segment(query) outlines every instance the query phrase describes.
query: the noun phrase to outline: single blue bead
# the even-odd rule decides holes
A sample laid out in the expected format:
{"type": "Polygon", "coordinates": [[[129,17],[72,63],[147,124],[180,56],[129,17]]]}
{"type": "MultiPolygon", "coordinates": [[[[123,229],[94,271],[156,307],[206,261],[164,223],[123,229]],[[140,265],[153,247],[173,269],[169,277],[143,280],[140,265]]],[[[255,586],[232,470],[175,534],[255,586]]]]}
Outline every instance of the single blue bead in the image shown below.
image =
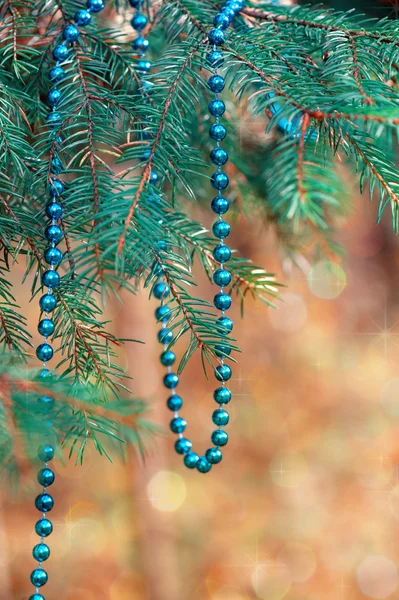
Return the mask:
{"type": "Polygon", "coordinates": [[[143,36],[139,36],[132,42],[132,46],[134,50],[141,50],[139,51],[145,52],[149,47],[149,41],[145,38],[143,36]]]}
{"type": "Polygon", "coordinates": [[[61,228],[57,225],[53,225],[53,224],[49,226],[48,226],[45,231],[45,237],[51,242],[57,243],[61,241],[63,234],[61,228]]]}
{"type": "Polygon", "coordinates": [[[225,214],[228,210],[230,205],[228,199],[222,196],[216,196],[212,201],[211,206],[212,210],[217,214],[225,214]]]}
{"type": "Polygon", "coordinates": [[[55,296],[52,294],[44,294],[40,299],[39,304],[42,311],[47,312],[51,312],[55,307],[57,303],[55,296]]]}
{"type": "Polygon", "coordinates": [[[236,15],[235,11],[228,7],[223,7],[220,12],[224,14],[229,18],[230,22],[233,20],[236,15]]]}
{"type": "Polygon", "coordinates": [[[33,593],[29,598],[29,600],[45,600],[44,596],[41,595],[41,594],[33,593]]]}
{"type": "Polygon", "coordinates": [[[214,116],[220,116],[224,114],[225,110],[225,105],[223,101],[219,99],[213,99],[208,105],[208,109],[211,115],[214,116]]]}
{"type": "Polygon", "coordinates": [[[61,126],[62,122],[62,117],[61,113],[57,112],[52,112],[48,115],[47,120],[47,125],[52,128],[58,128],[61,126]]]}
{"type": "Polygon", "coordinates": [[[141,4],[143,0],[129,0],[129,3],[131,7],[136,8],[140,7],[141,4]]]}
{"type": "Polygon", "coordinates": [[[194,452],[188,452],[184,457],[184,462],[185,466],[191,469],[195,468],[197,463],[199,459],[199,455],[194,452]]]}
{"type": "Polygon", "coordinates": [[[36,355],[38,359],[44,362],[50,360],[53,356],[54,352],[52,347],[48,344],[47,343],[43,343],[38,346],[36,350],[36,355]]]}
{"type": "Polygon", "coordinates": [[[228,389],[224,387],[220,387],[216,389],[215,390],[213,394],[214,400],[219,404],[226,404],[230,402],[231,398],[231,391],[228,389]]]}
{"type": "Polygon", "coordinates": [[[44,336],[48,336],[52,334],[54,332],[55,326],[53,321],[49,319],[44,319],[39,322],[38,326],[38,330],[40,334],[44,336]]]}
{"type": "Polygon", "coordinates": [[[168,373],[164,376],[163,381],[164,384],[168,389],[172,389],[176,388],[179,382],[179,376],[173,373],[168,373]]]}
{"type": "Polygon", "coordinates": [[[231,368],[227,365],[218,365],[215,369],[214,371],[216,379],[220,381],[228,381],[231,377],[232,373],[231,368]]]}
{"type": "Polygon", "coordinates": [[[234,11],[236,15],[241,10],[242,6],[240,3],[236,2],[230,2],[228,8],[234,11]]]}
{"type": "Polygon", "coordinates": [[[231,306],[232,302],[231,298],[228,294],[221,292],[214,296],[214,306],[219,310],[228,310],[231,306]]]}
{"type": "Polygon", "coordinates": [[[176,356],[172,351],[168,350],[168,351],[163,352],[160,357],[161,364],[167,367],[173,365],[175,361],[176,357],[176,356]]]}
{"type": "Polygon", "coordinates": [[[163,240],[158,240],[158,247],[161,251],[162,250],[166,251],[167,247],[167,245],[165,241],[163,240]]]}
{"type": "Polygon", "coordinates": [[[186,429],[187,423],[183,418],[179,417],[175,417],[170,423],[170,428],[172,432],[177,433],[182,433],[186,429]]]}
{"type": "Polygon", "coordinates": [[[79,31],[77,27],[73,25],[67,25],[63,30],[63,36],[65,41],[72,43],[76,41],[78,39],[79,35],[79,31]]]}
{"type": "Polygon", "coordinates": [[[141,72],[142,73],[147,73],[150,71],[152,64],[150,61],[146,60],[139,60],[137,64],[137,70],[141,72]]]}
{"type": "Polygon", "coordinates": [[[208,462],[212,464],[216,464],[220,462],[221,461],[223,456],[222,453],[219,448],[209,448],[205,453],[205,457],[208,462]]]}
{"type": "Polygon", "coordinates": [[[225,316],[221,316],[216,322],[218,330],[222,333],[228,333],[232,331],[233,327],[233,321],[229,318],[225,316]]]}
{"type": "Polygon", "coordinates": [[[46,537],[51,534],[53,530],[53,526],[50,520],[46,519],[47,518],[43,518],[36,522],[35,526],[35,530],[38,535],[42,537],[46,537]]]}
{"type": "Polygon", "coordinates": [[[224,263],[228,261],[231,257],[231,249],[227,246],[223,244],[219,244],[214,248],[213,253],[214,259],[221,263],[224,263]]]}
{"type": "Polygon", "coordinates": [[[162,328],[158,333],[158,341],[163,344],[168,344],[172,341],[173,337],[173,331],[167,328],[162,328]]]}
{"type": "MultiPolygon", "coordinates": [[[[141,159],[144,160],[148,160],[149,156],[150,156],[151,150],[152,149],[148,148],[144,150],[141,156],[141,159]]],[[[154,199],[152,198],[151,198],[152,200],[154,199]]]]}
{"type": "Polygon", "coordinates": [[[154,287],[153,290],[153,294],[155,298],[160,299],[168,297],[170,292],[170,288],[169,287],[166,283],[162,282],[158,282],[154,287]]]}
{"type": "Polygon", "coordinates": [[[229,414],[226,410],[222,409],[218,409],[213,412],[212,416],[212,420],[215,425],[220,426],[224,426],[228,424],[229,420],[229,414]]]}
{"type": "Polygon", "coordinates": [[[89,11],[84,9],[82,9],[77,11],[74,18],[75,22],[79,25],[84,26],[88,25],[91,21],[92,17],[89,11]]]}
{"type": "Polygon", "coordinates": [[[230,224],[222,220],[219,220],[214,223],[212,227],[212,231],[214,236],[218,238],[224,239],[228,237],[231,229],[230,224]]]}
{"type": "Polygon", "coordinates": [[[42,562],[48,559],[50,555],[50,547],[43,543],[36,544],[32,551],[33,557],[36,561],[42,562]]]}
{"type": "Polygon", "coordinates": [[[224,60],[222,53],[216,50],[215,50],[213,51],[212,51],[206,55],[206,60],[209,65],[214,68],[219,67],[223,64],[224,60]]]}
{"type": "Polygon", "coordinates": [[[88,0],[87,3],[87,7],[90,12],[92,12],[96,13],[101,11],[104,7],[104,1],[102,0],[88,0]]]}
{"type": "Polygon", "coordinates": [[[60,219],[63,213],[63,209],[61,205],[56,202],[52,202],[48,204],[47,205],[45,211],[48,218],[51,219],[56,219],[56,220],[60,219]]]}
{"type": "Polygon", "coordinates": [[[51,445],[47,444],[39,448],[38,455],[38,456],[42,461],[47,462],[52,459],[53,459],[54,455],[54,449],[51,445]]]}
{"type": "Polygon", "coordinates": [[[179,438],[175,443],[175,449],[177,453],[181,454],[185,454],[190,451],[192,447],[192,443],[189,439],[183,438],[179,438]]]}
{"type": "Polygon", "coordinates": [[[131,21],[131,24],[134,30],[140,31],[143,30],[146,26],[148,21],[145,15],[141,14],[138,14],[134,15],[131,21]]]}
{"type": "Polygon", "coordinates": [[[59,275],[56,271],[50,270],[43,272],[42,279],[42,283],[44,287],[54,288],[58,286],[60,282],[60,277],[59,275]]]}
{"type": "Polygon", "coordinates": [[[149,178],[149,182],[151,185],[155,185],[157,184],[159,180],[159,176],[156,172],[152,171],[149,178]]]}
{"type": "Polygon", "coordinates": [[[167,306],[166,305],[162,305],[157,308],[155,312],[155,316],[158,321],[165,322],[169,319],[172,313],[171,309],[167,306]]]}
{"type": "Polygon", "coordinates": [[[215,284],[221,287],[223,287],[229,285],[231,281],[231,273],[226,269],[219,269],[214,272],[213,276],[213,280],[215,284]]]}
{"type": "Polygon", "coordinates": [[[59,249],[50,247],[46,250],[44,254],[44,258],[47,263],[51,265],[57,265],[62,261],[63,255],[61,251],[59,249]]]}
{"type": "Polygon", "coordinates": [[[211,91],[216,93],[220,92],[224,89],[225,83],[225,82],[224,78],[219,75],[215,74],[210,77],[208,81],[208,85],[211,91]]]}
{"type": "Polygon", "coordinates": [[[228,154],[226,150],[222,148],[218,147],[212,150],[210,154],[211,161],[215,164],[219,166],[222,166],[227,162],[228,158],[228,154]]]}
{"type": "Polygon", "coordinates": [[[55,479],[55,475],[53,471],[47,467],[42,469],[38,471],[37,479],[38,483],[45,487],[52,485],[55,479]]]}
{"type": "Polygon", "coordinates": [[[168,398],[167,402],[167,406],[171,411],[176,412],[182,407],[183,403],[183,401],[181,397],[175,394],[173,394],[168,398]]]}
{"type": "Polygon", "coordinates": [[[38,376],[43,379],[49,378],[52,379],[53,377],[53,372],[46,368],[44,368],[39,371],[38,376]]]}
{"type": "Polygon", "coordinates": [[[211,127],[209,131],[209,134],[212,139],[216,141],[220,141],[224,139],[226,135],[226,129],[224,126],[220,124],[214,123],[211,127]]]}
{"type": "Polygon", "coordinates": [[[218,171],[212,175],[211,180],[211,186],[218,190],[222,190],[226,189],[229,183],[229,180],[228,175],[222,172],[218,171]]]}
{"type": "Polygon", "coordinates": [[[65,76],[65,73],[63,69],[59,66],[54,66],[56,67],[52,67],[49,71],[49,78],[51,82],[56,83],[57,83],[63,80],[65,76]]]}
{"type": "Polygon", "coordinates": [[[67,47],[63,44],[59,44],[54,48],[53,52],[53,56],[55,60],[59,61],[63,61],[67,59],[69,54],[69,51],[67,47]]]}
{"type": "Polygon", "coordinates": [[[223,13],[219,13],[215,15],[213,22],[213,24],[217,27],[221,29],[225,29],[230,25],[230,21],[227,15],[223,13]]]}
{"type": "Polygon", "coordinates": [[[42,512],[47,512],[51,511],[54,505],[54,501],[51,495],[50,495],[46,493],[41,493],[36,497],[35,501],[35,505],[38,510],[42,512]]]}
{"type": "Polygon", "coordinates": [[[209,31],[208,35],[208,39],[210,43],[217,46],[223,44],[224,40],[225,42],[225,37],[223,31],[220,29],[213,29],[209,31]]]}
{"type": "Polygon", "coordinates": [[[46,584],[48,579],[48,577],[47,572],[40,568],[34,570],[31,574],[30,578],[32,583],[35,587],[40,587],[46,584]]]}
{"type": "Polygon", "coordinates": [[[64,183],[60,180],[56,178],[55,177],[49,187],[50,196],[53,198],[60,196],[63,192],[65,188],[64,183]]]}
{"type": "Polygon", "coordinates": [[[57,105],[61,98],[61,93],[59,89],[53,88],[48,92],[47,99],[48,104],[53,107],[57,105]]]}
{"type": "Polygon", "coordinates": [[[54,399],[51,397],[45,395],[38,398],[38,403],[47,410],[52,409],[55,403],[54,399]]]}
{"type": "Polygon", "coordinates": [[[226,445],[228,441],[228,437],[227,433],[221,430],[214,430],[211,435],[211,439],[212,443],[216,446],[222,446],[226,445]]]}
{"type": "Polygon", "coordinates": [[[61,161],[58,157],[53,157],[53,158],[51,161],[51,169],[52,173],[56,174],[56,175],[61,173],[63,171],[64,167],[61,161]]]}
{"type": "Polygon", "coordinates": [[[212,467],[212,466],[207,460],[204,456],[200,457],[196,464],[196,466],[197,470],[201,473],[206,473],[210,471],[212,467]]]}
{"type": "Polygon", "coordinates": [[[230,355],[232,350],[231,349],[230,347],[222,344],[219,344],[215,345],[215,355],[221,358],[225,358],[225,357],[230,355]]]}

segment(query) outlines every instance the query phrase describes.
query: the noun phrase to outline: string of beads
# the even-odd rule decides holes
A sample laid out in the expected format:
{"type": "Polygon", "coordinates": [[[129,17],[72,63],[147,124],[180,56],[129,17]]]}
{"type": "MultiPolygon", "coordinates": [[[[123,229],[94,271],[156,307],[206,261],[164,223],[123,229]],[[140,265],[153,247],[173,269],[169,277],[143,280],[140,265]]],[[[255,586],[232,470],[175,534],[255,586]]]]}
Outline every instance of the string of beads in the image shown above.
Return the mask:
{"type": "MultiPolygon", "coordinates": [[[[74,18],[75,24],[65,26],[62,32],[62,41],[55,46],[52,53],[56,64],[49,71],[49,80],[53,84],[46,97],[51,110],[47,118],[47,125],[53,132],[53,148],[50,166],[49,201],[44,211],[49,220],[45,233],[49,246],[42,255],[49,268],[42,273],[42,287],[48,290],[40,297],[39,305],[44,317],[39,321],[38,328],[39,333],[44,336],[44,340],[36,349],[37,358],[44,363],[40,373],[41,378],[52,377],[52,373],[47,367],[47,362],[52,359],[54,351],[48,340],[55,330],[55,323],[50,317],[50,313],[55,309],[57,301],[53,290],[60,285],[60,277],[56,269],[63,259],[63,254],[57,246],[63,238],[63,233],[59,223],[64,213],[61,198],[65,188],[64,182],[57,177],[64,170],[60,157],[62,138],[56,133],[62,123],[62,115],[57,109],[63,95],[57,85],[64,79],[66,74],[62,66],[69,57],[69,46],[77,41],[80,33],[77,26],[86,26],[91,22],[92,14],[101,11],[104,7],[104,0],[88,0],[86,9],[78,10],[74,18]]],[[[37,568],[31,573],[31,581],[37,590],[30,596],[29,600],[45,600],[39,589],[47,583],[48,575],[42,564],[50,557],[50,548],[44,541],[53,531],[53,524],[46,516],[52,510],[54,503],[53,497],[48,493],[48,487],[53,484],[55,476],[47,463],[54,458],[54,448],[47,442],[39,451],[39,458],[44,462],[44,466],[38,473],[37,480],[43,487],[43,491],[36,497],[35,507],[42,513],[42,517],[36,522],[35,530],[41,541],[33,549],[33,556],[38,562],[37,568]]],[[[54,405],[54,399],[48,396],[42,396],[39,400],[42,409],[47,412],[54,405]]]]}

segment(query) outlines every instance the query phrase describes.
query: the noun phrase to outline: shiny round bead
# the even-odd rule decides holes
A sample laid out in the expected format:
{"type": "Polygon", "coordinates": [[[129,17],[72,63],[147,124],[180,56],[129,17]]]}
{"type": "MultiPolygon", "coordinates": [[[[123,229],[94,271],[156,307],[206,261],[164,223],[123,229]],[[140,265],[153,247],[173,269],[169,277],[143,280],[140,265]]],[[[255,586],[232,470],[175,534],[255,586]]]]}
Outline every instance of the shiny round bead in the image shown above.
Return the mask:
{"type": "Polygon", "coordinates": [[[32,583],[35,587],[40,587],[46,584],[48,579],[48,577],[47,572],[40,568],[34,570],[31,574],[30,578],[32,583]]]}
{"type": "Polygon", "coordinates": [[[172,341],[173,337],[173,331],[167,328],[163,328],[165,329],[161,329],[158,333],[158,340],[159,342],[164,344],[168,344],[172,341]]]}
{"type": "Polygon", "coordinates": [[[38,398],[38,403],[43,406],[47,410],[53,408],[55,402],[53,398],[45,395],[38,398]]]}
{"type": "Polygon", "coordinates": [[[221,196],[216,196],[212,201],[211,206],[212,210],[217,214],[224,214],[228,211],[229,207],[229,202],[225,197],[221,196]]]}
{"type": "Polygon", "coordinates": [[[215,74],[210,77],[208,81],[208,85],[211,91],[216,93],[220,92],[224,89],[225,83],[225,82],[224,78],[219,75],[215,74]]]}
{"type": "Polygon", "coordinates": [[[224,114],[225,110],[225,105],[223,101],[219,99],[213,99],[208,105],[208,109],[211,115],[214,116],[220,116],[224,114]]]}
{"type": "Polygon", "coordinates": [[[155,185],[157,184],[159,180],[159,176],[156,172],[152,171],[149,178],[149,182],[151,185],[155,185]]]}
{"type": "Polygon", "coordinates": [[[60,180],[56,178],[55,177],[49,187],[49,191],[51,198],[55,198],[61,195],[63,192],[65,188],[64,183],[60,180]]]}
{"type": "Polygon", "coordinates": [[[228,8],[229,8],[235,12],[236,14],[240,11],[242,7],[241,3],[237,2],[230,2],[228,8]]]}
{"type": "Polygon", "coordinates": [[[161,364],[167,367],[173,365],[175,361],[176,357],[176,356],[172,351],[168,350],[168,351],[163,352],[160,357],[161,364]]]}
{"type": "Polygon", "coordinates": [[[129,3],[131,7],[136,8],[140,7],[142,0],[129,0],[129,3]]]}
{"type": "Polygon", "coordinates": [[[220,365],[215,368],[215,377],[220,381],[228,381],[231,377],[232,373],[231,368],[227,365],[220,365]]]}
{"type": "Polygon", "coordinates": [[[104,7],[104,1],[102,0],[88,0],[87,3],[87,7],[90,12],[92,12],[96,13],[101,11],[104,7]]]}
{"type": "Polygon", "coordinates": [[[63,171],[64,167],[61,161],[58,157],[53,157],[53,159],[51,161],[51,169],[52,173],[56,174],[60,174],[63,171]]]}
{"type": "Polygon", "coordinates": [[[77,27],[73,25],[67,25],[63,30],[63,37],[65,41],[72,43],[74,42],[78,39],[79,35],[79,31],[77,27]]]}
{"type": "Polygon", "coordinates": [[[175,449],[177,453],[181,454],[185,454],[190,451],[192,447],[192,443],[189,439],[183,438],[179,438],[175,443],[175,449]]]}
{"type": "Polygon", "coordinates": [[[62,252],[59,249],[55,248],[49,248],[45,251],[44,256],[44,258],[47,263],[51,265],[55,265],[59,264],[62,260],[63,256],[62,252]]]}
{"type": "Polygon", "coordinates": [[[218,171],[212,175],[211,180],[211,186],[218,190],[222,190],[226,189],[229,183],[229,180],[228,175],[222,172],[218,171]]]}
{"type": "Polygon", "coordinates": [[[216,50],[215,50],[213,51],[212,51],[206,55],[206,60],[209,65],[214,68],[219,67],[223,64],[224,60],[222,53],[216,50]]]}
{"type": "Polygon", "coordinates": [[[48,559],[50,555],[50,549],[47,545],[43,543],[39,543],[33,548],[32,553],[34,559],[40,562],[42,562],[48,559]]]}
{"type": "Polygon", "coordinates": [[[194,452],[188,452],[184,457],[184,462],[185,466],[191,469],[195,468],[199,459],[199,455],[194,452]]]}
{"type": "Polygon", "coordinates": [[[220,462],[221,461],[223,457],[222,453],[219,448],[209,448],[205,453],[205,457],[208,462],[212,464],[216,464],[220,462]]]}
{"type": "Polygon", "coordinates": [[[209,43],[217,46],[223,44],[224,40],[225,42],[225,37],[223,31],[220,29],[213,29],[209,31],[208,36],[209,43]]]}
{"type": "Polygon", "coordinates": [[[163,381],[164,385],[169,389],[173,389],[178,386],[179,380],[179,376],[173,373],[168,373],[164,376],[163,381]]]}
{"type": "Polygon", "coordinates": [[[42,469],[38,472],[37,479],[38,483],[45,487],[52,485],[55,479],[55,475],[53,471],[47,467],[42,469]]]}
{"type": "Polygon", "coordinates": [[[38,452],[38,456],[42,461],[47,462],[52,459],[54,458],[54,449],[51,445],[47,444],[40,448],[38,452]]]}
{"type": "Polygon", "coordinates": [[[214,223],[212,227],[212,231],[214,236],[218,238],[224,239],[228,237],[231,229],[230,224],[222,220],[219,220],[214,223]]]}
{"type": "Polygon", "coordinates": [[[219,310],[228,310],[230,307],[232,303],[231,297],[228,294],[221,292],[214,296],[214,306],[219,310]]]}
{"type": "Polygon", "coordinates": [[[216,446],[222,446],[226,445],[228,441],[228,437],[227,433],[221,430],[214,430],[211,435],[211,439],[212,443],[216,446]]]}
{"type": "Polygon", "coordinates": [[[61,126],[62,122],[62,117],[61,113],[57,112],[52,112],[48,115],[47,120],[47,125],[52,128],[57,128],[61,126]]]}
{"type": "Polygon", "coordinates": [[[214,259],[221,263],[224,263],[228,261],[231,257],[231,249],[227,246],[223,244],[219,244],[214,248],[213,253],[214,259]]]}
{"type": "Polygon", "coordinates": [[[229,414],[226,410],[222,409],[218,409],[213,412],[212,416],[212,420],[215,425],[220,426],[224,426],[228,424],[229,420],[229,414]]]}
{"type": "Polygon", "coordinates": [[[53,107],[57,105],[59,102],[61,98],[61,93],[58,89],[54,88],[55,89],[50,90],[47,96],[47,101],[49,105],[53,107]]]}
{"type": "Polygon", "coordinates": [[[226,404],[230,402],[231,398],[231,391],[225,387],[219,387],[214,391],[213,396],[215,401],[219,404],[226,404]]]}
{"type": "Polygon", "coordinates": [[[225,358],[225,357],[230,355],[232,350],[231,349],[230,347],[222,344],[219,344],[215,345],[215,355],[221,358],[225,358]]]}
{"type": "Polygon", "coordinates": [[[145,15],[141,14],[137,14],[135,15],[134,15],[131,21],[131,25],[135,30],[139,31],[143,30],[146,26],[148,21],[145,15]]]}
{"type": "Polygon", "coordinates": [[[213,24],[217,27],[221,29],[225,29],[230,25],[230,21],[227,15],[222,13],[219,13],[215,15],[213,22],[213,24]]]}
{"type": "Polygon", "coordinates": [[[209,134],[212,139],[216,141],[220,141],[224,139],[226,135],[226,129],[224,126],[220,124],[214,123],[211,127],[209,131],[209,134]]]}
{"type": "Polygon", "coordinates": [[[218,147],[212,150],[210,154],[210,158],[213,164],[215,164],[218,166],[222,166],[227,162],[228,158],[228,154],[226,150],[222,148],[218,147]]]}
{"type": "Polygon", "coordinates": [[[65,76],[65,73],[63,69],[59,66],[54,66],[56,67],[52,67],[49,71],[49,78],[51,82],[56,83],[57,83],[63,80],[65,76]]]}
{"type": "Polygon", "coordinates": [[[56,243],[60,242],[63,236],[63,235],[62,231],[60,227],[56,225],[51,225],[46,228],[45,232],[45,236],[48,240],[48,241],[56,243]]]}
{"type": "Polygon", "coordinates": [[[35,500],[35,505],[38,510],[42,512],[47,512],[51,511],[54,505],[54,501],[51,495],[50,495],[46,493],[42,493],[37,496],[35,500]]]}
{"type": "Polygon", "coordinates": [[[43,272],[42,278],[42,282],[43,286],[51,288],[54,288],[58,286],[60,282],[60,277],[59,275],[56,271],[50,270],[43,272]]]}
{"type": "Polygon", "coordinates": [[[184,418],[179,417],[175,417],[170,423],[170,428],[173,433],[182,433],[186,429],[187,423],[184,418]]]}
{"type": "Polygon", "coordinates": [[[229,318],[225,316],[223,316],[216,320],[218,330],[222,333],[229,333],[232,331],[233,327],[233,321],[229,318]]]}
{"type": "Polygon", "coordinates": [[[220,12],[227,15],[230,21],[232,21],[236,15],[235,11],[231,9],[228,7],[223,7],[220,12]]]}
{"type": "Polygon", "coordinates": [[[69,54],[69,50],[64,44],[60,44],[56,46],[55,47],[53,51],[53,56],[55,60],[59,61],[63,61],[67,59],[69,54]]]}
{"type": "Polygon", "coordinates": [[[55,296],[51,294],[44,294],[40,299],[39,304],[42,311],[47,312],[51,312],[55,307],[57,303],[55,296]]]}
{"type": "Polygon", "coordinates": [[[132,46],[134,50],[139,50],[143,52],[145,52],[149,47],[149,41],[145,38],[143,36],[139,36],[132,42],[132,46]]]}
{"type": "Polygon", "coordinates": [[[44,362],[48,361],[49,359],[50,361],[53,356],[54,352],[52,347],[48,344],[47,343],[43,343],[38,346],[36,350],[36,355],[38,359],[44,362]]]}
{"type": "Polygon", "coordinates": [[[214,272],[213,276],[213,280],[215,284],[221,287],[223,287],[229,285],[231,281],[231,274],[228,270],[224,269],[219,269],[214,272]]]}
{"type": "Polygon", "coordinates": [[[167,402],[167,406],[171,411],[176,412],[182,407],[183,403],[183,401],[181,397],[175,394],[173,394],[168,398],[167,402]]]}
{"type": "Polygon", "coordinates": [[[168,297],[170,292],[170,288],[169,287],[166,283],[162,282],[158,282],[154,287],[153,290],[153,294],[155,298],[160,299],[168,297]]]}
{"type": "Polygon", "coordinates": [[[43,379],[50,378],[50,380],[53,376],[53,372],[46,368],[43,368],[44,369],[41,369],[37,376],[43,379]]]}
{"type": "Polygon", "coordinates": [[[46,537],[51,534],[53,530],[53,526],[50,520],[46,519],[47,518],[43,518],[39,520],[38,520],[35,525],[35,530],[38,535],[42,537],[46,537]]]}
{"type": "Polygon", "coordinates": [[[158,307],[155,312],[155,316],[158,321],[165,322],[169,319],[172,313],[171,309],[167,306],[163,305],[163,306],[158,307]]]}
{"type": "Polygon", "coordinates": [[[53,321],[49,319],[44,319],[39,322],[38,326],[38,330],[40,334],[44,336],[48,336],[52,334],[54,332],[55,326],[53,321]]]}
{"type": "Polygon", "coordinates": [[[82,9],[77,11],[74,18],[75,22],[79,25],[84,26],[88,25],[91,21],[92,17],[89,11],[84,9],[82,9]]]}
{"type": "Polygon", "coordinates": [[[52,202],[47,204],[45,211],[48,218],[57,220],[61,217],[63,213],[63,209],[61,205],[56,202],[52,202]]]}
{"type": "Polygon", "coordinates": [[[198,461],[197,460],[196,466],[197,470],[201,473],[206,473],[210,471],[212,467],[212,466],[204,456],[200,457],[198,461]]]}
{"type": "Polygon", "coordinates": [[[150,71],[152,64],[150,61],[146,60],[139,60],[137,64],[137,70],[143,73],[147,73],[150,71]]]}
{"type": "Polygon", "coordinates": [[[33,593],[29,598],[29,600],[45,600],[45,599],[41,594],[33,593]]]}

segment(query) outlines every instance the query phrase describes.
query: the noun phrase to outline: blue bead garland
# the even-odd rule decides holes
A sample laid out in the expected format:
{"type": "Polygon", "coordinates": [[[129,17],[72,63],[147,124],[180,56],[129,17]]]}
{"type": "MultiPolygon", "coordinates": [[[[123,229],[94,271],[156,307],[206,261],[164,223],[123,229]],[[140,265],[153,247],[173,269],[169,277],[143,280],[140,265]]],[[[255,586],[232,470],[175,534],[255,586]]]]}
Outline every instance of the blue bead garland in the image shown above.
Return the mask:
{"type": "MultiPolygon", "coordinates": [[[[62,34],[62,41],[55,46],[52,53],[56,63],[49,71],[49,79],[53,86],[48,92],[47,101],[51,109],[47,119],[47,125],[53,132],[53,154],[50,160],[49,201],[45,209],[45,214],[50,221],[43,234],[50,244],[42,256],[49,267],[42,275],[42,286],[48,290],[40,297],[39,306],[44,315],[39,322],[38,331],[44,338],[43,343],[39,344],[36,350],[36,356],[44,364],[39,376],[43,378],[51,377],[52,373],[47,367],[47,362],[54,356],[54,351],[47,339],[54,333],[55,325],[49,314],[56,308],[57,301],[53,291],[60,283],[60,277],[56,269],[63,259],[63,254],[57,247],[64,235],[58,222],[63,214],[61,196],[66,188],[64,182],[56,177],[64,170],[59,155],[62,140],[56,130],[62,125],[62,114],[56,110],[63,96],[57,86],[65,77],[65,72],[61,65],[69,58],[69,46],[77,41],[80,34],[77,25],[86,27],[91,21],[91,13],[96,13],[104,8],[104,0],[88,0],[86,9],[82,9],[77,12],[74,19],[76,25],[65,25],[62,34]]],[[[33,558],[38,561],[37,568],[32,571],[30,579],[36,590],[28,600],[46,600],[38,590],[47,583],[48,576],[41,564],[50,557],[50,548],[44,541],[53,531],[53,524],[47,517],[47,513],[51,511],[54,505],[54,499],[48,492],[48,487],[54,483],[55,477],[54,473],[47,463],[54,458],[54,448],[46,442],[38,451],[38,458],[44,462],[44,467],[38,471],[37,480],[44,490],[35,498],[35,506],[42,516],[35,524],[35,531],[41,541],[32,550],[33,558]]],[[[54,399],[48,396],[39,397],[40,410],[50,411],[54,404],[54,399]]]]}

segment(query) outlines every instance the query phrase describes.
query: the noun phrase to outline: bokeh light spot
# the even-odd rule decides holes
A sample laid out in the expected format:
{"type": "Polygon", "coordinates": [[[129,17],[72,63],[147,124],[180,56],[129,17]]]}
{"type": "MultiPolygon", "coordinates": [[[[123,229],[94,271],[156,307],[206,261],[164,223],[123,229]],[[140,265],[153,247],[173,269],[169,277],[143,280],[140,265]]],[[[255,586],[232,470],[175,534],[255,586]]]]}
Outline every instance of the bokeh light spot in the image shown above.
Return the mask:
{"type": "Polygon", "coordinates": [[[291,587],[291,579],[290,572],[287,566],[282,564],[270,565],[263,565],[261,564],[256,567],[252,574],[252,585],[257,596],[263,600],[282,600],[287,594],[291,587]]]}
{"type": "Polygon", "coordinates": [[[171,512],[177,510],[183,503],[186,497],[186,486],[182,477],[176,473],[165,471],[158,471],[152,478],[148,484],[147,489],[148,498],[155,509],[162,511],[167,511],[171,512]]]}
{"type": "Polygon", "coordinates": [[[340,265],[329,261],[321,261],[316,263],[309,272],[307,278],[309,287],[313,295],[319,298],[331,300],[337,298],[344,290],[347,284],[347,277],[345,272],[340,265]]]}
{"type": "Polygon", "coordinates": [[[387,381],[383,388],[381,396],[381,402],[382,406],[386,413],[395,417],[399,417],[399,379],[394,379],[387,381]]]}
{"type": "Polygon", "coordinates": [[[280,294],[281,302],[279,302],[277,308],[269,308],[269,317],[273,328],[279,331],[291,332],[299,329],[305,322],[307,318],[307,311],[306,304],[300,295],[289,292],[284,292],[280,294]]]}
{"type": "Polygon", "coordinates": [[[311,578],[316,568],[316,561],[312,549],[302,544],[294,542],[289,542],[283,547],[278,556],[278,561],[286,565],[289,569],[292,581],[299,582],[304,582],[311,578]]]}
{"type": "Polygon", "coordinates": [[[388,558],[382,555],[369,555],[358,565],[356,573],[357,582],[361,592],[367,596],[376,600],[383,600],[392,594],[398,588],[398,573],[397,568],[393,562],[388,558]]]}
{"type": "Polygon", "coordinates": [[[269,466],[269,471],[274,482],[278,485],[284,488],[296,488],[303,482],[308,472],[307,464],[302,455],[290,453],[277,453],[272,459],[269,466]]]}

